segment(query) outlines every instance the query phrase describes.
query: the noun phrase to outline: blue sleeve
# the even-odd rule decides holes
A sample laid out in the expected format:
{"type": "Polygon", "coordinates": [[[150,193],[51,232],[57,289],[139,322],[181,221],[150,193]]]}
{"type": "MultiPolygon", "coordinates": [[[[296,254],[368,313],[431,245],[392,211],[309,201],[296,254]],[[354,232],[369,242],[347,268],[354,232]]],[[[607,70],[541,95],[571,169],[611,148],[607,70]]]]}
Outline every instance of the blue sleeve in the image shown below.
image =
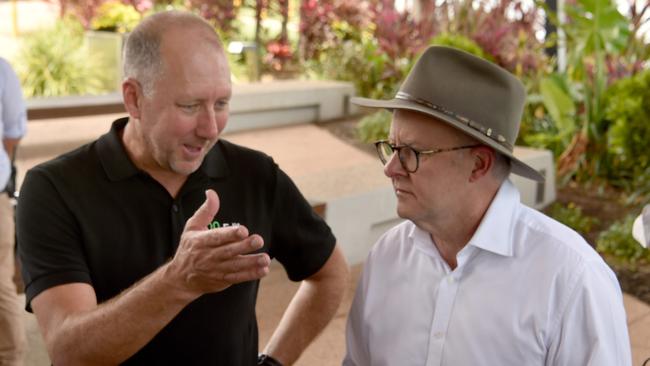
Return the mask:
{"type": "Polygon", "coordinates": [[[25,104],[23,98],[19,80],[16,74],[8,63],[4,60],[0,59],[0,95],[0,118],[3,130],[2,133],[3,138],[10,138],[14,139],[21,138],[26,133],[26,124],[27,120],[25,104]]]}

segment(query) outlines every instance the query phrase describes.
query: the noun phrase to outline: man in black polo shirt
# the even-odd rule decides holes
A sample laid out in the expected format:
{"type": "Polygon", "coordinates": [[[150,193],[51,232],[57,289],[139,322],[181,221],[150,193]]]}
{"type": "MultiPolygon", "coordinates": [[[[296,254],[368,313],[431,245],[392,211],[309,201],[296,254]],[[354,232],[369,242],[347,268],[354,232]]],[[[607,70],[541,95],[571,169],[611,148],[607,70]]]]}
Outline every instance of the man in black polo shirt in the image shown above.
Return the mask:
{"type": "Polygon", "coordinates": [[[18,210],[18,238],[28,305],[35,313],[54,364],[223,365],[257,365],[258,341],[255,307],[259,279],[268,273],[269,258],[277,258],[293,281],[304,281],[268,345],[258,364],[291,364],[332,317],[341,300],[348,268],[328,226],[316,215],[291,181],[267,155],[217,139],[226,123],[231,92],[230,73],[221,44],[213,29],[201,19],[185,12],[166,12],[148,17],[132,32],[125,47],[125,77],[122,93],[129,117],[115,121],[109,133],[94,142],[30,170],[23,183],[18,210]]]}

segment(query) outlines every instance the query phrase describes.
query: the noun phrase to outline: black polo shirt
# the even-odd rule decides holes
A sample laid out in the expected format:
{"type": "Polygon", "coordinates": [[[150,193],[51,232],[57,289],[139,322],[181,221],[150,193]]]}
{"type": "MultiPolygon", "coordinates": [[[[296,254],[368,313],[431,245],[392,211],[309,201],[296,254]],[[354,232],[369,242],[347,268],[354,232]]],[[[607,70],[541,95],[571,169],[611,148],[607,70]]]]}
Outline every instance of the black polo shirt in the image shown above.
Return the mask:
{"type": "MultiPolygon", "coordinates": [[[[176,250],[185,222],[205,200],[205,189],[214,189],[220,197],[220,208],[214,219],[214,225],[240,224],[263,237],[265,244],[263,250],[283,264],[291,280],[297,281],[307,278],[321,268],[332,252],[335,240],[328,226],[314,212],[287,175],[265,154],[220,140],[207,155],[200,168],[190,176],[175,199],[156,181],[131,162],[118,135],[128,119],[114,121],[111,131],[96,141],[34,168],[27,173],[21,191],[17,217],[18,248],[21,260],[28,310],[30,301],[42,291],[57,285],[79,282],[92,284],[100,303],[115,296],[172,258],[176,250]]],[[[148,344],[124,364],[153,365],[254,365],[258,349],[258,335],[255,312],[258,280],[232,286],[222,292],[204,295],[190,304],[148,344]]]]}

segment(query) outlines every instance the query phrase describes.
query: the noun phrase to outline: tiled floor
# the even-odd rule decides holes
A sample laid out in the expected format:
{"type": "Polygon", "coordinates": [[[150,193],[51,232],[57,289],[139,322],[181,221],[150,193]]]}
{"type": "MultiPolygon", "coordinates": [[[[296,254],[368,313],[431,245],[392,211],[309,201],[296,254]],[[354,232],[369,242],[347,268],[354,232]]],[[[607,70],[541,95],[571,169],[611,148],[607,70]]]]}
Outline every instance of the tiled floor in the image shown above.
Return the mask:
{"type": "MultiPolygon", "coordinates": [[[[644,303],[632,296],[625,294],[624,298],[628,320],[628,326],[630,335],[633,359],[633,365],[637,365],[641,366],[645,360],[650,359],[650,306],[644,303]]],[[[647,364],[650,365],[650,360],[647,364]]]]}

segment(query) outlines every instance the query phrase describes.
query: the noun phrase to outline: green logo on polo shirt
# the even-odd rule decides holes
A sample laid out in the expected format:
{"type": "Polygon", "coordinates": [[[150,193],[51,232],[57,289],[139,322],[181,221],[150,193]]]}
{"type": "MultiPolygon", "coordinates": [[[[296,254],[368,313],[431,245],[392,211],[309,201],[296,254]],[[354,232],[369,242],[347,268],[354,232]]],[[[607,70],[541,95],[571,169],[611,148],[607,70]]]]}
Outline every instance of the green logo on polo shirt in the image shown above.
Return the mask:
{"type": "Polygon", "coordinates": [[[214,220],[213,222],[208,225],[208,229],[214,229],[222,227],[238,226],[241,224],[234,222],[236,223],[225,223],[221,224],[218,220],[214,220]]]}

